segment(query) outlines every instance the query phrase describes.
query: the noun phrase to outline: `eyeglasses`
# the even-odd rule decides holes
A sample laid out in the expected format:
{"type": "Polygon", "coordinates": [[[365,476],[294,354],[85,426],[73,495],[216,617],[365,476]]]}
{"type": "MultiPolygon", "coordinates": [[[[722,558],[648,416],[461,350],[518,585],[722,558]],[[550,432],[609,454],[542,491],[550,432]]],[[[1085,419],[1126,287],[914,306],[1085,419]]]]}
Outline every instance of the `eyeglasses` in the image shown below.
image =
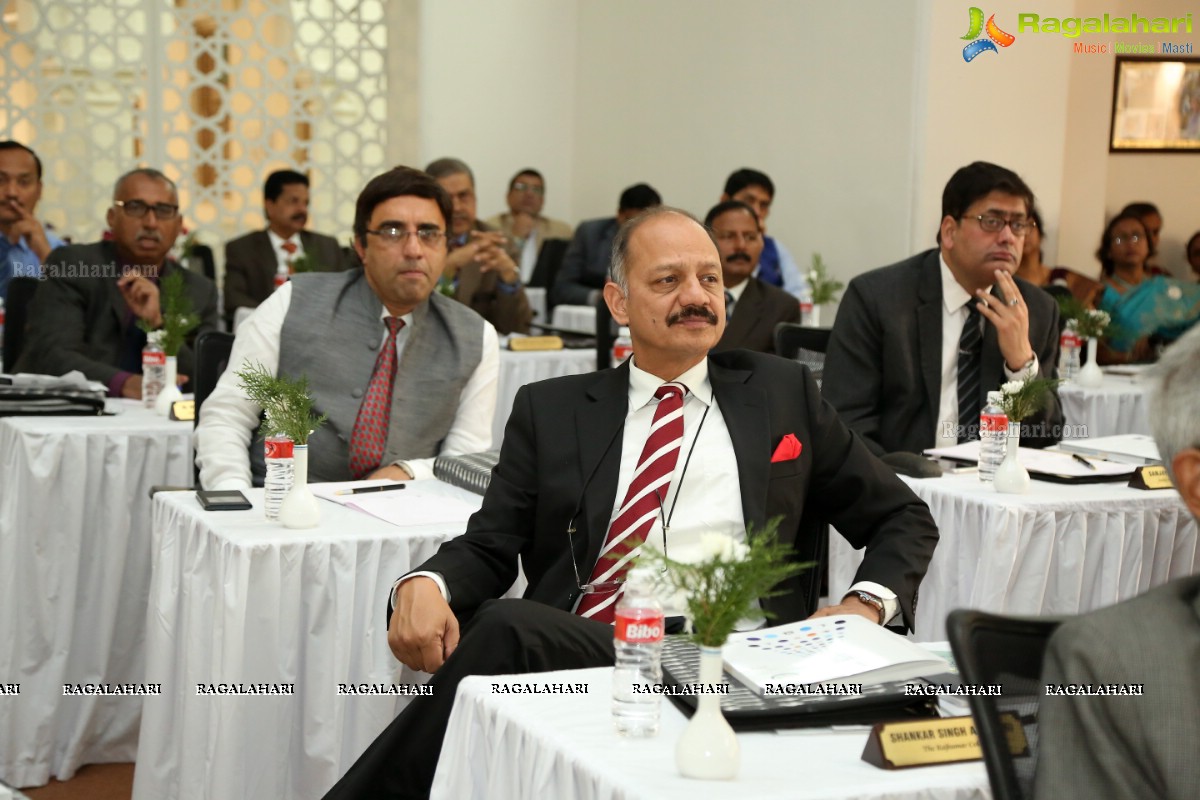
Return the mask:
{"type": "Polygon", "coordinates": [[[112,205],[120,208],[128,216],[139,219],[144,217],[149,212],[153,212],[158,221],[168,221],[174,219],[178,213],[180,206],[166,203],[160,203],[152,204],[139,200],[122,201],[117,199],[112,205]]]}
{"type": "Polygon", "coordinates": [[[378,236],[382,241],[388,244],[396,244],[404,242],[411,235],[415,235],[421,244],[430,247],[435,246],[441,242],[445,235],[444,231],[435,227],[419,227],[414,230],[408,230],[398,225],[392,225],[384,224],[377,230],[366,230],[366,234],[378,236]]]}
{"type": "Polygon", "coordinates": [[[525,193],[532,193],[540,196],[544,194],[544,186],[523,182],[515,182],[512,186],[512,190],[525,193]]]}
{"type": "Polygon", "coordinates": [[[1143,238],[1137,234],[1132,234],[1127,236],[1114,236],[1111,242],[1116,245],[1120,245],[1124,243],[1139,243],[1143,238]]]}
{"type": "Polygon", "coordinates": [[[1007,225],[1015,236],[1020,236],[1037,227],[1032,219],[1019,218],[1009,219],[999,216],[990,214],[972,216],[977,221],[984,232],[995,233],[1000,232],[1007,225]]]}
{"type": "Polygon", "coordinates": [[[731,242],[739,239],[748,244],[755,244],[761,240],[761,234],[757,232],[744,233],[735,231],[715,231],[714,236],[720,242],[731,242]]]}
{"type": "MultiPolygon", "coordinates": [[[[571,557],[578,590],[582,594],[607,594],[617,591],[623,584],[625,580],[590,583],[583,583],[575,555],[573,536],[576,531],[574,521],[580,509],[577,509],[575,515],[569,521],[567,530],[569,541],[569,550],[571,557]]],[[[667,545],[667,534],[669,530],[669,523],[666,517],[661,494],[657,488],[654,495],[658,503],[660,521],[662,525],[663,556],[668,556],[667,545]]]]}

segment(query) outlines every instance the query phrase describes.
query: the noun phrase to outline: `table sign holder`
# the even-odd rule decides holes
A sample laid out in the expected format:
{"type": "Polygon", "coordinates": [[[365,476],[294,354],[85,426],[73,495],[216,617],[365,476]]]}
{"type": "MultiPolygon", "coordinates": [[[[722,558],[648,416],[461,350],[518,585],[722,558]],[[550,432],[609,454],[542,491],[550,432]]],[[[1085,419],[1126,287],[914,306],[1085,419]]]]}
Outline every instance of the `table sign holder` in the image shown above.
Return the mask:
{"type": "Polygon", "coordinates": [[[1129,482],[1127,487],[1142,490],[1154,490],[1175,488],[1165,467],[1161,465],[1146,465],[1137,468],[1129,482]]]}
{"type": "MultiPolygon", "coordinates": [[[[928,720],[886,722],[873,725],[861,759],[881,769],[893,770],[913,767],[981,760],[982,752],[972,716],[968,715],[928,720]]],[[[1029,747],[1022,727],[1016,715],[1010,712],[1000,714],[1011,754],[1015,757],[1028,755],[1029,747]]]]}

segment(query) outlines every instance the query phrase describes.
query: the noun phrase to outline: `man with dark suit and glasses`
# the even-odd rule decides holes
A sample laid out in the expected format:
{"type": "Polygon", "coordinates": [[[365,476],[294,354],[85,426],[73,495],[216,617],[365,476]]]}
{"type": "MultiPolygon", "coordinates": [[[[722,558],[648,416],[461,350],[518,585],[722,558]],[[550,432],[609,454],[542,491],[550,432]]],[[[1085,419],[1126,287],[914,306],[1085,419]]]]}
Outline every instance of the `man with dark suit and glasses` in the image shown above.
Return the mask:
{"type": "MultiPolygon", "coordinates": [[[[839,307],[825,359],[823,393],[848,426],[860,434],[875,453],[914,452],[979,438],[979,415],[988,391],[998,390],[1003,382],[1056,375],[1059,336],[1058,309],[1052,298],[1041,289],[1013,275],[1020,262],[1026,230],[1032,225],[1033,193],[1017,174],[994,164],[975,162],[956,171],[944,189],[937,247],[890,266],[867,272],[852,280],[839,307]]],[[[1061,439],[1062,411],[1055,393],[1044,409],[1023,423],[1022,444],[1045,446],[1061,439]]]]}
{"type": "MultiPolygon", "coordinates": [[[[432,673],[433,695],[417,698],[368,749],[326,798],[424,797],[430,788],[458,681],[469,674],[504,674],[602,666],[613,662],[612,608],[620,592],[585,593],[586,584],[620,584],[627,565],[600,558],[619,535],[633,537],[633,549],[664,546],[664,515],[672,552],[712,531],[743,537],[745,528],[781,516],[780,537],[802,561],[812,543],[803,540],[803,514],[828,520],[857,547],[868,550],[851,592],[817,615],[855,613],[877,622],[911,623],[918,588],[938,537],[927,507],[855,438],[821,397],[808,371],[799,364],[745,350],[708,355],[726,327],[719,251],[707,230],[686,212],[660,207],[629,221],[617,235],[605,298],[615,320],[631,329],[634,356],[619,368],[526,385],[517,395],[487,495],[464,535],[451,541],[394,588],[388,640],[399,661],[432,673]],[[524,599],[499,600],[517,576],[519,560],[529,581],[524,599]],[[624,512],[650,495],[656,498],[636,520],[624,512]],[[648,447],[662,427],[676,431],[658,450],[648,447]]],[[[783,623],[814,614],[796,581],[787,581],[761,605],[783,623]]]]}

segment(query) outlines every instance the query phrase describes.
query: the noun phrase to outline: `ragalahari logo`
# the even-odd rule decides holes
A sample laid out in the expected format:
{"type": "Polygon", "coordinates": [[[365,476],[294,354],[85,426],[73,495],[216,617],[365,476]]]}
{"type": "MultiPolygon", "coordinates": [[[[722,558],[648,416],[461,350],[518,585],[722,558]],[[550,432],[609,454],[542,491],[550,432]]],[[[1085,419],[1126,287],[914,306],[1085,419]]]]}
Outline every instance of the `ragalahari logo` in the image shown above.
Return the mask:
{"type": "Polygon", "coordinates": [[[985,27],[983,10],[977,7],[970,7],[969,12],[970,23],[968,33],[961,38],[965,40],[972,40],[963,49],[964,60],[969,63],[979,55],[985,52],[998,52],[997,45],[1001,47],[1009,47],[1015,40],[1014,36],[1001,30],[996,24],[994,14],[988,18],[985,27]],[[987,38],[980,38],[981,33],[986,32],[987,38]]]}

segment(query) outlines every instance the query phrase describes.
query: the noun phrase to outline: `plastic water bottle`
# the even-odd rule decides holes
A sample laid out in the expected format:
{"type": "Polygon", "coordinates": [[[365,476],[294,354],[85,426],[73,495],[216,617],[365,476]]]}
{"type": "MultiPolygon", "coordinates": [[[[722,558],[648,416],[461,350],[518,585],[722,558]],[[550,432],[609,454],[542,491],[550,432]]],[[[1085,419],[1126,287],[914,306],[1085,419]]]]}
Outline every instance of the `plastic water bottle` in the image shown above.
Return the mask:
{"type": "Polygon", "coordinates": [[[814,306],[812,292],[806,280],[802,289],[799,302],[801,311],[801,324],[807,326],[814,326],[813,316],[814,306]]]}
{"type": "Polygon", "coordinates": [[[1060,356],[1058,368],[1060,378],[1066,381],[1071,381],[1076,377],[1080,369],[1082,340],[1076,331],[1076,325],[1074,320],[1069,320],[1066,325],[1060,337],[1060,356]]]}
{"type": "Polygon", "coordinates": [[[290,276],[289,273],[289,269],[287,264],[279,264],[274,279],[274,286],[276,289],[288,282],[290,276]]]}
{"type": "MultiPolygon", "coordinates": [[[[2,350],[4,338],[5,310],[4,303],[4,299],[0,297],[0,350],[2,350]]],[[[2,361],[0,361],[0,367],[2,367],[2,361]]]]}
{"type": "Polygon", "coordinates": [[[146,408],[154,408],[157,397],[165,387],[167,378],[166,355],[160,343],[161,339],[161,331],[155,331],[147,334],[147,341],[142,352],[142,395],[143,403],[146,408]]]}
{"type": "Polygon", "coordinates": [[[987,395],[987,404],[981,412],[980,423],[979,477],[981,481],[990,482],[994,479],[996,471],[1006,454],[1008,419],[1000,403],[1002,393],[998,391],[989,391],[987,395]]]}
{"type": "Polygon", "coordinates": [[[625,361],[632,353],[632,343],[630,331],[628,327],[623,326],[619,328],[618,335],[613,345],[611,360],[611,366],[615,368],[625,361]]]}
{"type": "Polygon", "coordinates": [[[613,696],[612,707],[614,726],[619,734],[631,737],[650,737],[658,734],[662,697],[656,690],[661,683],[661,654],[664,631],[664,612],[656,594],[654,573],[648,568],[635,568],[629,572],[622,597],[616,606],[614,630],[615,668],[613,675],[613,696]]]}
{"type": "Polygon", "coordinates": [[[289,436],[275,435],[264,439],[264,448],[266,471],[264,484],[265,494],[265,515],[268,520],[277,520],[283,499],[292,487],[294,478],[293,443],[289,436]]]}

